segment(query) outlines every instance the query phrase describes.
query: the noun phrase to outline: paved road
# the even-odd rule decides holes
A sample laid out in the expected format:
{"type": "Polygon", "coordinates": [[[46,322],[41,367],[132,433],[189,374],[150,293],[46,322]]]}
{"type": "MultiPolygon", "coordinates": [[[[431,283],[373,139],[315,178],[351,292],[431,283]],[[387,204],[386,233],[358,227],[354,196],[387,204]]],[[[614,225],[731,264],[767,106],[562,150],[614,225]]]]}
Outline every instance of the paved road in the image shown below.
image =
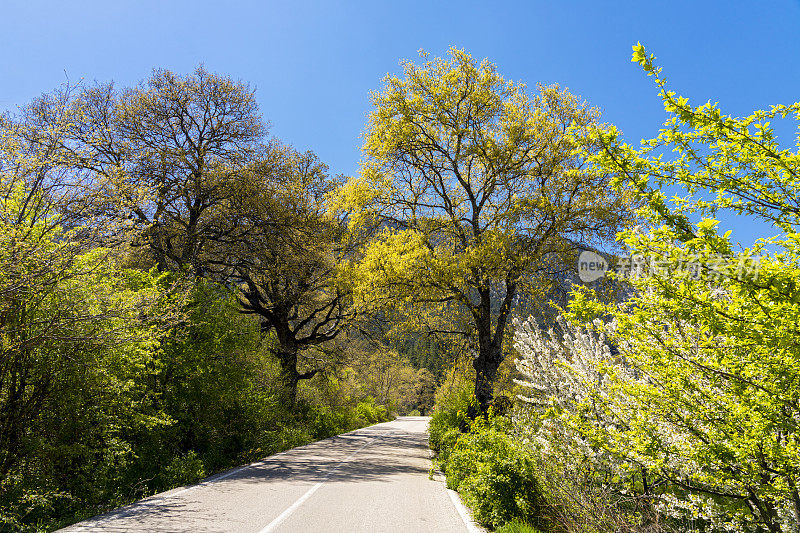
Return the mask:
{"type": "Polygon", "coordinates": [[[259,533],[302,532],[456,532],[476,531],[466,524],[452,496],[440,481],[427,479],[430,465],[426,431],[429,417],[401,417],[391,422],[383,423],[297,448],[269,457],[262,461],[213,476],[196,485],[162,493],[62,530],[70,532],[123,532],[136,531],[159,532],[255,532],[259,533]]]}

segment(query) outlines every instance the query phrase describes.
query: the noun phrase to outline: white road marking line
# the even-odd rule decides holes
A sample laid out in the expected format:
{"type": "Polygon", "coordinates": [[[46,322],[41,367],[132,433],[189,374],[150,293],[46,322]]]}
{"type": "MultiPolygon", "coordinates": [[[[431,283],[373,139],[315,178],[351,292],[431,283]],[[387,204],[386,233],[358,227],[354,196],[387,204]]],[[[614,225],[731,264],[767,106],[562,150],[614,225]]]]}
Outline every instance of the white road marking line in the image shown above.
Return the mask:
{"type": "Polygon", "coordinates": [[[135,504],[147,504],[166,499],[172,498],[179,495],[227,478],[232,476],[246,469],[258,467],[268,467],[267,470],[271,470],[278,467],[278,464],[269,464],[268,460],[285,455],[289,450],[288,450],[269,456],[262,460],[238,467],[232,469],[226,472],[214,475],[203,480],[195,484],[176,492],[159,496],[156,495],[134,503],[135,504]]]}
{"type": "MultiPolygon", "coordinates": [[[[227,472],[212,476],[196,484],[173,493],[158,497],[156,500],[172,498],[179,495],[207,485],[220,480],[225,479],[242,471],[249,468],[265,465],[261,461],[232,469],[227,472]]],[[[143,503],[149,503],[151,500],[143,503]]]]}
{"type": "MultiPolygon", "coordinates": [[[[228,471],[210,477],[196,484],[169,494],[151,496],[106,513],[113,516],[100,515],[86,520],[94,522],[86,525],[73,524],[73,526],[66,526],[76,533],[85,532],[104,525],[114,520],[131,516],[138,508],[150,506],[201,487],[209,486],[213,483],[234,475],[246,469],[261,466],[268,466],[267,470],[271,470],[281,465],[277,464],[270,464],[271,460],[328,440],[334,440],[345,435],[371,433],[376,433],[376,435],[368,438],[370,439],[328,473],[318,485],[320,486],[343,464],[347,462],[362,449],[373,441],[387,436],[386,432],[378,430],[372,430],[368,427],[363,428],[280,452],[267,457],[260,461],[234,468],[228,471]]],[[[320,487],[316,486],[300,499],[305,500],[320,487]]],[[[280,523],[275,520],[265,528],[263,532],[270,531],[269,527],[275,527],[280,523]]],[[[288,508],[282,515],[281,521],[290,514],[288,508]]],[[[301,502],[295,502],[292,511],[298,507],[301,502]]],[[[392,435],[396,432],[390,430],[389,434],[392,435]]]]}
{"type": "Polygon", "coordinates": [[[207,486],[213,483],[230,477],[246,469],[266,466],[268,471],[277,467],[279,465],[270,465],[264,460],[252,463],[231,469],[229,471],[214,475],[201,481],[196,484],[183,489],[176,492],[159,496],[155,496],[136,503],[147,504],[162,500],[170,499],[184,493],[203,487],[207,486]]]}
{"type": "MultiPolygon", "coordinates": [[[[198,483],[172,493],[160,495],[154,495],[132,503],[124,507],[108,512],[112,515],[104,518],[95,517],[89,520],[97,520],[93,524],[75,527],[72,531],[78,533],[92,530],[86,528],[93,528],[100,527],[107,523],[117,519],[129,517],[142,507],[148,507],[196,489],[210,485],[215,482],[225,479],[249,468],[267,466],[267,470],[271,470],[280,465],[268,465],[266,459],[260,461],[234,468],[228,471],[209,477],[198,483]]],[[[282,454],[277,454],[269,457],[271,458],[282,454]]]]}
{"type": "Polygon", "coordinates": [[[374,437],[362,445],[345,459],[339,462],[336,467],[329,471],[321,481],[316,484],[271,522],[258,533],[271,533],[287,518],[321,487],[338,468],[347,463],[364,448],[371,443],[378,437],[374,437]]]}
{"type": "Polygon", "coordinates": [[[447,488],[446,490],[457,510],[469,533],[481,533],[481,529],[477,528],[469,512],[462,502],[457,492],[447,488]]]}
{"type": "Polygon", "coordinates": [[[246,469],[258,467],[268,467],[267,470],[271,470],[280,465],[274,464],[269,464],[268,460],[285,455],[289,450],[288,450],[269,456],[262,460],[238,467],[222,473],[211,476],[195,484],[176,492],[160,496],[154,496],[134,503],[148,504],[152,502],[168,499],[193,490],[230,477],[246,469]]]}

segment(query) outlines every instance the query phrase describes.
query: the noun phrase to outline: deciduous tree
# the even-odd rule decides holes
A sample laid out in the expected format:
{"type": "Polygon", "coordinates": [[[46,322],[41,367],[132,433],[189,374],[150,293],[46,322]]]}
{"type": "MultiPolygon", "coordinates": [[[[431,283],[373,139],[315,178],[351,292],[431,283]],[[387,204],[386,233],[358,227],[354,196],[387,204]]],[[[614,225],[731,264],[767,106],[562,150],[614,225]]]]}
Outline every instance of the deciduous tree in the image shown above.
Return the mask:
{"type": "Polygon", "coordinates": [[[82,175],[71,172],[75,162],[60,148],[71,127],[66,109],[70,98],[67,90],[36,100],[18,121],[5,116],[0,123],[0,478],[5,478],[11,471],[39,452],[36,447],[46,445],[45,436],[37,433],[51,414],[66,405],[64,398],[86,399],[93,390],[93,406],[110,418],[127,418],[129,423],[147,423],[148,415],[131,409],[141,389],[131,384],[133,377],[143,374],[154,353],[150,350],[158,334],[146,321],[159,316],[155,304],[163,295],[157,276],[144,272],[128,272],[118,266],[111,250],[96,246],[101,234],[116,231],[109,225],[80,225],[85,218],[82,175]],[[44,128],[40,122],[45,109],[49,120],[44,128]]]}
{"type": "MultiPolygon", "coordinates": [[[[582,172],[585,160],[577,133],[597,125],[598,112],[559,86],[540,86],[537,95],[528,94],[524,85],[505,80],[488,61],[478,62],[463,51],[451,48],[448,59],[425,59],[421,65],[405,62],[403,77],[387,76],[383,89],[372,95],[373,108],[368,121],[360,176],[349,181],[341,193],[339,206],[349,212],[351,228],[377,223],[383,229],[353,263],[351,275],[361,301],[438,306],[466,317],[476,336],[473,364],[476,371],[475,394],[483,411],[492,401],[492,382],[505,355],[504,344],[509,316],[519,293],[542,294],[554,265],[571,264],[578,243],[599,243],[612,237],[626,218],[626,199],[610,188],[607,176],[582,172]]],[[[461,330],[457,334],[472,335],[473,331],[461,330]]],[[[596,147],[585,146],[590,154],[596,147]]]]}
{"type": "Polygon", "coordinates": [[[245,84],[198,67],[192,75],[182,77],[168,70],[158,70],[141,86],[118,91],[111,83],[85,88],[75,100],[71,112],[72,127],[63,148],[67,152],[80,150],[75,163],[96,173],[96,183],[105,195],[99,206],[109,216],[128,219],[138,230],[134,244],[146,247],[161,270],[187,270],[196,276],[205,276],[208,242],[231,237],[232,228],[225,208],[231,199],[253,193],[243,169],[267,151],[266,125],[260,116],[253,91],[245,84]]]}
{"type": "Polygon", "coordinates": [[[228,272],[223,276],[238,285],[242,309],[259,317],[264,333],[273,332],[277,339],[276,355],[281,365],[282,377],[290,402],[294,404],[298,381],[313,377],[322,367],[303,355],[306,350],[332,341],[347,327],[354,315],[350,294],[337,280],[338,262],[348,253],[349,239],[346,229],[341,222],[327,215],[326,199],[339,182],[330,176],[327,167],[311,152],[299,153],[285,146],[276,158],[254,164],[250,169],[261,185],[257,193],[241,202],[241,206],[230,213],[246,236],[236,242],[226,241],[212,263],[219,271],[228,272]]]}

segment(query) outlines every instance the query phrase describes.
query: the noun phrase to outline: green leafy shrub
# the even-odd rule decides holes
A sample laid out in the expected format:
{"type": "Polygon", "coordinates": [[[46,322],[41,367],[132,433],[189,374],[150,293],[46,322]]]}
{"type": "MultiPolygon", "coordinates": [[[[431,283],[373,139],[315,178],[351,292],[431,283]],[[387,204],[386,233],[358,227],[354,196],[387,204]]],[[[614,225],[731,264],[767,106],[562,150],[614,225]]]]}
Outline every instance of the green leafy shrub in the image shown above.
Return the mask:
{"type": "Polygon", "coordinates": [[[348,428],[351,424],[351,413],[346,409],[336,409],[326,406],[314,406],[309,409],[310,429],[311,434],[315,440],[326,438],[339,433],[342,428],[348,428]]]}
{"type": "Polygon", "coordinates": [[[494,457],[486,462],[479,463],[475,472],[462,480],[460,488],[467,502],[473,510],[476,520],[482,524],[497,527],[518,516],[534,519],[539,519],[538,511],[541,501],[536,480],[534,464],[529,457],[522,453],[512,452],[508,455],[494,457]]]}
{"type": "Polygon", "coordinates": [[[10,475],[0,481],[0,532],[36,532],[53,529],[53,527],[46,528],[41,525],[49,522],[49,518],[55,510],[69,507],[72,502],[72,495],[50,489],[42,489],[36,486],[35,480],[26,480],[17,475],[10,475]]]}
{"type": "Polygon", "coordinates": [[[448,422],[445,416],[436,416],[440,414],[438,411],[432,418],[429,424],[429,445],[431,449],[440,454],[442,438],[445,433],[454,428],[448,422]]]}
{"type": "Polygon", "coordinates": [[[443,465],[446,464],[451,452],[460,438],[463,434],[458,428],[449,428],[438,439],[438,445],[439,449],[438,454],[438,462],[443,465]]]}
{"type": "Polygon", "coordinates": [[[448,388],[442,387],[437,393],[437,403],[429,425],[429,445],[436,453],[441,453],[444,436],[453,429],[461,427],[467,423],[467,411],[471,403],[475,401],[470,382],[464,382],[448,388]]]}
{"type": "Polygon", "coordinates": [[[495,533],[540,533],[540,530],[534,527],[529,525],[522,521],[518,519],[514,519],[500,527],[495,530],[495,533]]]}
{"type": "Polygon", "coordinates": [[[277,431],[271,434],[269,439],[270,451],[267,455],[280,452],[289,449],[306,444],[314,440],[308,428],[299,425],[295,426],[283,426],[277,431]]]}
{"type": "Polygon", "coordinates": [[[170,464],[166,466],[163,472],[164,485],[167,487],[172,487],[191,484],[197,482],[205,477],[205,468],[203,462],[195,451],[193,449],[183,456],[174,457],[170,464]]]}
{"type": "Polygon", "coordinates": [[[297,420],[299,426],[306,425],[311,438],[303,443],[326,438],[352,430],[388,420],[389,414],[386,406],[378,405],[372,397],[367,397],[355,405],[349,404],[334,406],[316,404],[301,406],[297,420]]]}
{"type": "Polygon", "coordinates": [[[387,407],[381,405],[377,405],[374,399],[370,396],[359,402],[356,407],[356,411],[359,421],[359,426],[378,423],[389,419],[387,407]]]}
{"type": "Polygon", "coordinates": [[[508,422],[504,419],[492,419],[489,423],[479,420],[473,424],[471,432],[463,435],[458,439],[444,464],[448,487],[461,493],[472,510],[477,521],[491,527],[498,527],[516,518],[520,518],[533,522],[540,519],[542,499],[536,476],[536,461],[527,448],[516,441],[507,433],[508,422]]]}

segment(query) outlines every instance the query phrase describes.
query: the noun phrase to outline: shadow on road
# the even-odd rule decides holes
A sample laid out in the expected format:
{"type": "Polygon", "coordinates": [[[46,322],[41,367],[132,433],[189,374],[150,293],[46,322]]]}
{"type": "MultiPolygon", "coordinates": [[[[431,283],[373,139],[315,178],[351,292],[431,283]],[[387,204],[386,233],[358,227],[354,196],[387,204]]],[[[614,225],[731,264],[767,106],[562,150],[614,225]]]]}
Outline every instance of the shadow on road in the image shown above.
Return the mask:
{"type": "Polygon", "coordinates": [[[366,435],[357,433],[336,437],[301,448],[280,456],[266,459],[263,464],[242,470],[220,482],[219,490],[223,490],[226,481],[262,483],[291,481],[296,482],[319,482],[325,479],[340,482],[386,481],[395,474],[427,474],[428,470],[420,460],[429,457],[425,435],[366,435]],[[367,440],[371,441],[354,456],[344,463],[345,459],[365,444],[367,440]]]}
{"type": "Polygon", "coordinates": [[[168,531],[173,520],[189,521],[202,510],[203,518],[191,531],[215,531],[226,517],[220,515],[216,521],[202,503],[210,498],[236,497],[236,492],[242,490],[242,484],[258,484],[261,492],[268,494],[271,490],[280,491],[288,485],[312,485],[321,481],[345,483],[357,483],[371,481],[390,483],[394,475],[427,475],[427,460],[429,456],[426,434],[422,433],[410,433],[373,426],[290,450],[233,472],[222,473],[185,490],[152,497],[105,514],[69,530],[81,532],[83,525],[88,530],[112,533],[130,531],[131,522],[155,524],[150,518],[158,518],[157,523],[165,525],[165,529],[148,527],[148,531],[168,531]],[[209,522],[218,524],[216,529],[203,528],[209,522]]]}

